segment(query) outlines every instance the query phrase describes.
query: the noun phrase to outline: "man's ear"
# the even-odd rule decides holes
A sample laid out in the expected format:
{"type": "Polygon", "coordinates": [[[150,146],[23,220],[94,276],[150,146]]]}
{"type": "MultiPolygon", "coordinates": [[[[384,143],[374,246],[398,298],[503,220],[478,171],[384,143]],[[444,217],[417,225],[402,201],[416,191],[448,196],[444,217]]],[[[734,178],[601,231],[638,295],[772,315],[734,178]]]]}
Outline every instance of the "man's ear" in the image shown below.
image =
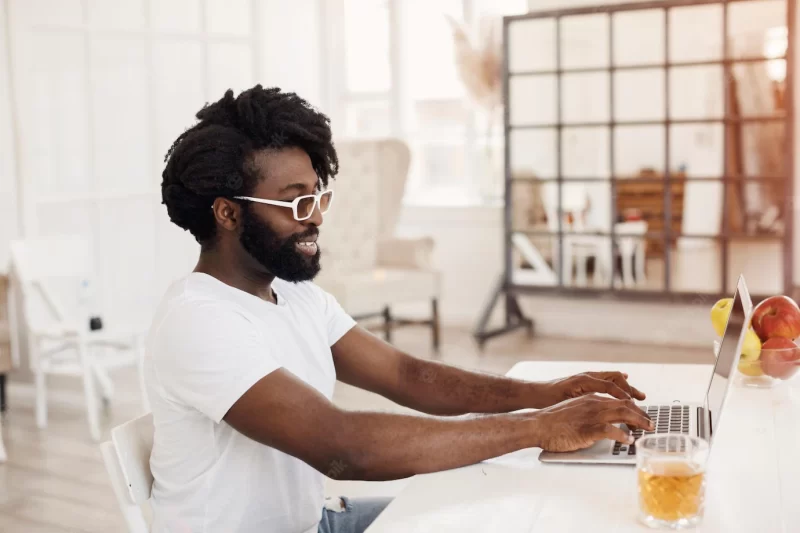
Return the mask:
{"type": "Polygon", "coordinates": [[[236,231],[241,223],[241,205],[224,198],[216,198],[212,206],[215,218],[218,224],[229,231],[236,231]]]}

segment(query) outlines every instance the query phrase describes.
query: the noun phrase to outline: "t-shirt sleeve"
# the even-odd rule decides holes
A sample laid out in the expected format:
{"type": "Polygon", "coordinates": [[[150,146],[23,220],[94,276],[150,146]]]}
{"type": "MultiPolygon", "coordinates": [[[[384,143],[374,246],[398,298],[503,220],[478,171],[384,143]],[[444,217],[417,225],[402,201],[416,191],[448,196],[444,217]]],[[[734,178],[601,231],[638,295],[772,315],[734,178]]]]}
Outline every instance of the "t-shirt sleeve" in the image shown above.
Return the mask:
{"type": "Polygon", "coordinates": [[[326,324],[329,346],[332,346],[351,329],[356,325],[356,321],[343,309],[335,297],[321,288],[316,287],[322,301],[322,306],[326,324]]]}
{"type": "Polygon", "coordinates": [[[160,325],[154,344],[155,367],[160,383],[168,393],[219,423],[236,401],[259,380],[281,366],[273,356],[260,328],[244,313],[232,306],[214,302],[188,304],[170,312],[160,325]]]}

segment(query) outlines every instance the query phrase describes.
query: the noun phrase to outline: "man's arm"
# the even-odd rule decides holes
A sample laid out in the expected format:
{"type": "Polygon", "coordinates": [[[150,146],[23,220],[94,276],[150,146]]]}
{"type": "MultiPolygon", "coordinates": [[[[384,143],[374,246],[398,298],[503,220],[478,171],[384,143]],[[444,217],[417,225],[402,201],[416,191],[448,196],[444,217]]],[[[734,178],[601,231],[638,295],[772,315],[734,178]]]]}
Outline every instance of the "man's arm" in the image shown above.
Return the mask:
{"type": "Polygon", "coordinates": [[[607,438],[631,443],[631,435],[612,424],[625,423],[633,427],[644,427],[650,423],[630,402],[594,396],[585,396],[550,409],[529,413],[506,414],[467,419],[410,416],[396,414],[346,411],[339,409],[315,390],[286,371],[279,369],[262,378],[234,403],[223,419],[235,429],[256,441],[298,458],[329,477],[336,479],[381,480],[397,479],[464,466],[530,446],[565,451],[589,446],[597,440],[607,438]]]}
{"type": "Polygon", "coordinates": [[[438,415],[459,415],[469,413],[503,413],[528,408],[544,408],[568,399],[591,393],[605,393],[620,399],[644,399],[644,395],[627,383],[625,375],[617,372],[588,373],[550,382],[528,382],[505,377],[469,371],[441,363],[415,358],[397,349],[357,325],[341,338],[332,348],[338,379],[351,385],[377,393],[401,405],[426,413],[438,415]]]}

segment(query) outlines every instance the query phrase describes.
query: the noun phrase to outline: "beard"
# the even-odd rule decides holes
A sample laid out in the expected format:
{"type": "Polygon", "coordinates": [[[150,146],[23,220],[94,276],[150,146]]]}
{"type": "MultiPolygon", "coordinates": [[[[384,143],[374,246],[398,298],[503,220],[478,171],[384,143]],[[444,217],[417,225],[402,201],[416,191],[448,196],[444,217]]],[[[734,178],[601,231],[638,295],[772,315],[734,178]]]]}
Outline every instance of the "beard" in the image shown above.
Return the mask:
{"type": "Polygon", "coordinates": [[[314,256],[309,256],[297,250],[296,243],[318,234],[320,230],[315,226],[310,227],[307,231],[284,238],[279,237],[268,224],[262,221],[250,211],[249,206],[242,210],[242,217],[243,225],[239,240],[245,251],[266,269],[271,274],[283,280],[295,283],[313,280],[320,271],[320,251],[318,247],[314,256]]]}

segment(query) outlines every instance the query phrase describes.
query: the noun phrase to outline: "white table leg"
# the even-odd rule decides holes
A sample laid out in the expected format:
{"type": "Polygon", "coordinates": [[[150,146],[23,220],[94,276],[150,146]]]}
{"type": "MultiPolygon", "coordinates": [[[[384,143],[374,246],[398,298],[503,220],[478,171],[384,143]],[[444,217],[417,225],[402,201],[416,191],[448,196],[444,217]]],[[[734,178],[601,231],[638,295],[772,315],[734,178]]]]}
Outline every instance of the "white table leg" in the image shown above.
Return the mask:
{"type": "Polygon", "coordinates": [[[610,241],[606,238],[600,238],[596,245],[595,252],[595,266],[594,285],[600,287],[608,287],[614,275],[614,270],[613,259],[610,248],[610,241]]]}
{"type": "Polygon", "coordinates": [[[629,238],[621,238],[619,241],[619,247],[622,260],[622,273],[624,286],[629,287],[634,286],[633,267],[632,262],[634,258],[635,248],[635,244],[633,240],[629,238]]]}
{"type": "Polygon", "coordinates": [[[572,285],[572,273],[574,260],[572,243],[566,238],[563,239],[563,264],[561,265],[563,277],[563,283],[566,287],[572,285]]]}
{"type": "Polygon", "coordinates": [[[636,282],[640,284],[644,283],[646,278],[645,269],[645,239],[639,239],[636,245],[634,254],[635,258],[636,274],[636,282]]]}

